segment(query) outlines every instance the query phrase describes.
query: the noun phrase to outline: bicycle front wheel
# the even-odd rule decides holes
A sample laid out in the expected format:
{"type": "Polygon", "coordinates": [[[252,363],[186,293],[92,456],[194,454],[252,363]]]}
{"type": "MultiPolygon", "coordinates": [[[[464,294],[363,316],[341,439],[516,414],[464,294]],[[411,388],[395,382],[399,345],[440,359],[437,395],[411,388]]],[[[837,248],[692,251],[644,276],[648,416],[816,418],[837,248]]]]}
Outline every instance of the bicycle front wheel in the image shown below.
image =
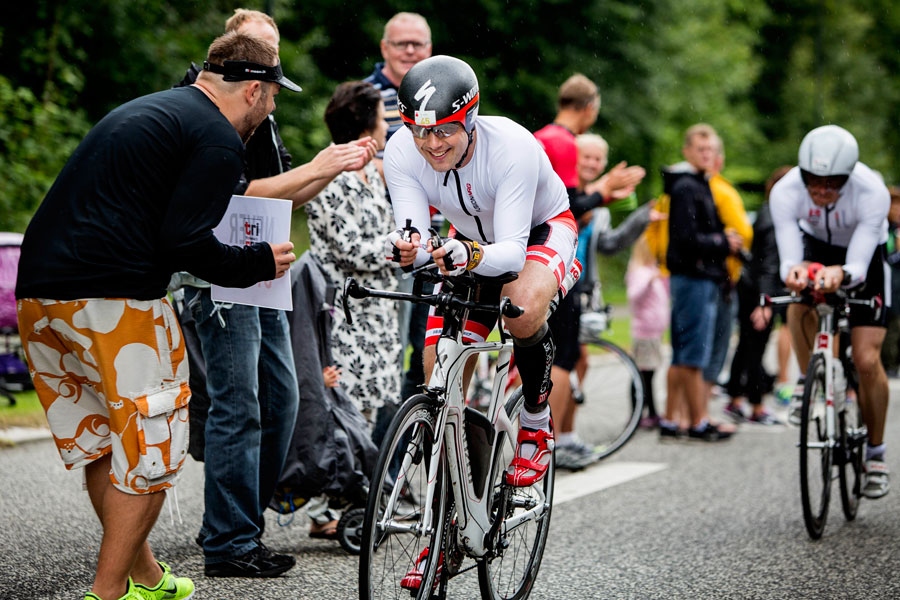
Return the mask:
{"type": "Polygon", "coordinates": [[[819,539],[824,531],[830,500],[830,490],[832,478],[832,450],[829,446],[826,427],[825,396],[826,389],[825,372],[825,359],[820,355],[814,355],[811,360],[806,375],[802,399],[800,441],[800,471],[801,499],[805,526],[812,539],[819,539]]]}
{"type": "Polygon", "coordinates": [[[603,338],[587,343],[589,367],[579,388],[584,400],[578,407],[575,417],[575,432],[587,445],[593,448],[597,459],[607,457],[623,447],[637,429],[641,416],[646,395],[640,373],[634,361],[628,353],[614,343],[603,338]]]}
{"type": "Polygon", "coordinates": [[[443,456],[439,462],[436,475],[427,473],[434,444],[442,441],[435,433],[436,412],[433,401],[423,395],[416,395],[407,400],[397,412],[385,436],[371,482],[362,533],[359,572],[360,598],[370,600],[405,598],[427,599],[431,597],[439,566],[440,549],[436,548],[442,538],[447,502],[446,469],[443,456]],[[426,487],[432,477],[436,479],[434,493],[430,498],[426,487]],[[425,508],[430,505],[432,509],[430,521],[425,522],[425,508]]]}
{"type": "MultiPolygon", "coordinates": [[[[502,517],[503,521],[493,543],[496,550],[494,555],[478,562],[478,574],[482,598],[489,600],[520,600],[528,597],[533,587],[541,562],[548,535],[552,504],[555,473],[555,466],[553,458],[543,479],[529,487],[512,487],[503,483],[504,472],[512,457],[500,452],[493,466],[494,482],[490,511],[493,519],[502,517]],[[517,522],[518,518],[543,505],[543,509],[536,517],[517,522]],[[503,503],[502,494],[508,494],[503,516],[496,513],[503,503]]],[[[506,409],[511,421],[516,425],[523,405],[522,391],[519,387],[507,401],[506,409]]]]}

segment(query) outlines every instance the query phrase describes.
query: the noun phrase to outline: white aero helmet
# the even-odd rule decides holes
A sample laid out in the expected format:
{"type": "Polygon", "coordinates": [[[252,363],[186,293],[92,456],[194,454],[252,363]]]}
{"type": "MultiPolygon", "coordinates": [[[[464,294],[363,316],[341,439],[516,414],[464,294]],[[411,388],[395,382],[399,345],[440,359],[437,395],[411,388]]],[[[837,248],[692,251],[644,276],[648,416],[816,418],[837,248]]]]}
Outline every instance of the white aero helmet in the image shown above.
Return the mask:
{"type": "Polygon", "coordinates": [[[857,141],[851,133],[836,125],[826,125],[811,130],[803,139],[800,146],[798,156],[798,165],[800,169],[808,174],[822,177],[835,176],[849,176],[857,163],[859,154],[857,141]]]}

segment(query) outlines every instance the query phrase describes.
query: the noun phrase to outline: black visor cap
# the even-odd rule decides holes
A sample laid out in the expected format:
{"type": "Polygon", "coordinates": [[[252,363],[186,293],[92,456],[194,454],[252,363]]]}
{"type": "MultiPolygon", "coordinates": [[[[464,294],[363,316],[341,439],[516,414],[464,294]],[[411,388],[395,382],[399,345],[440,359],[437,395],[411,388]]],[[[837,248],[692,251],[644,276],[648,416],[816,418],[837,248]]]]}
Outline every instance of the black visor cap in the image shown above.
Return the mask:
{"type": "Polygon", "coordinates": [[[295,92],[301,92],[302,88],[284,76],[280,63],[274,66],[268,66],[248,61],[225,60],[223,66],[217,65],[204,61],[204,70],[223,75],[224,81],[238,81],[257,80],[277,83],[282,87],[295,92]]]}

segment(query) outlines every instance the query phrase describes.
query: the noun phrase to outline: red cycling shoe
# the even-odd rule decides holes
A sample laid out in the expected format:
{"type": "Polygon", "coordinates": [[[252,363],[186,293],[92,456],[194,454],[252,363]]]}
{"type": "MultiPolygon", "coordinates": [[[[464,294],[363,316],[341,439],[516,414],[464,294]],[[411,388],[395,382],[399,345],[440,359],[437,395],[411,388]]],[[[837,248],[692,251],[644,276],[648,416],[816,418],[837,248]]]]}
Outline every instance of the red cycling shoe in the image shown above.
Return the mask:
{"type": "MultiPolygon", "coordinates": [[[[400,584],[401,588],[407,589],[413,591],[419,590],[424,575],[422,569],[423,564],[428,557],[429,549],[426,547],[420,554],[416,561],[416,565],[403,577],[400,584]]],[[[436,589],[438,585],[442,571],[443,563],[443,553],[439,558],[439,563],[435,577],[433,588],[436,589]]]]}
{"type": "Polygon", "coordinates": [[[508,485],[520,487],[530,486],[541,480],[545,475],[551,459],[553,450],[555,446],[552,419],[550,423],[550,432],[525,428],[520,428],[518,433],[516,455],[505,474],[505,480],[508,485]],[[527,442],[537,447],[532,459],[526,459],[520,455],[521,446],[527,442]]]}

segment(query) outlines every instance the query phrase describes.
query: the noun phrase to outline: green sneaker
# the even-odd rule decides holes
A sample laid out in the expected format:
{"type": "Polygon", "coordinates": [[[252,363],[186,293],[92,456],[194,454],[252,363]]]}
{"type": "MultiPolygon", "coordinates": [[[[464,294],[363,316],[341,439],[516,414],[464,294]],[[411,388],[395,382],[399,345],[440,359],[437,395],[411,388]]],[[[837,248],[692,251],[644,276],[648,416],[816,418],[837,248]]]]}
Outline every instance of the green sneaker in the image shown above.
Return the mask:
{"type": "Polygon", "coordinates": [[[191,579],[184,577],[176,577],[171,573],[171,569],[167,564],[157,561],[163,571],[163,576],[159,582],[155,587],[150,588],[138,583],[133,583],[134,598],[141,600],[185,600],[194,596],[194,585],[191,579]]]}
{"type": "Polygon", "coordinates": [[[775,398],[778,403],[784,406],[788,405],[794,392],[794,385],[786,383],[778,386],[775,392],[775,398]]]}
{"type": "MultiPolygon", "coordinates": [[[[143,600],[143,598],[136,592],[133,584],[129,578],[129,586],[128,590],[125,595],[117,600],[143,600]]],[[[85,596],[85,600],[102,600],[96,594],[92,593],[87,593],[85,596]]]]}

